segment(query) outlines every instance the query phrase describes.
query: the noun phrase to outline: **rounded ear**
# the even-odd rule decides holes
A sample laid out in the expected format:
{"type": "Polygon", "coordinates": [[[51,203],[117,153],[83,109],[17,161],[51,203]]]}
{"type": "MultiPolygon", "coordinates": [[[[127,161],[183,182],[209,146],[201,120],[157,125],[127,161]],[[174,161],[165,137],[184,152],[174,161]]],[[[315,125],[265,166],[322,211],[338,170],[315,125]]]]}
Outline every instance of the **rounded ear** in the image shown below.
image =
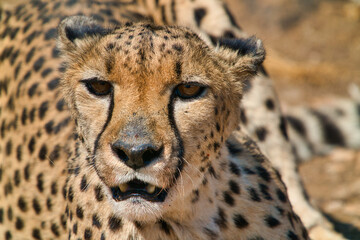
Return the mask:
{"type": "Polygon", "coordinates": [[[58,40],[57,44],[60,51],[66,54],[83,48],[84,44],[89,42],[96,41],[102,37],[109,33],[110,30],[104,28],[91,18],[84,16],[72,16],[68,17],[61,21],[60,25],[58,27],[58,40]]]}
{"type": "Polygon", "coordinates": [[[261,40],[254,37],[245,38],[229,39],[218,39],[218,44],[215,50],[220,57],[230,66],[230,70],[235,73],[239,77],[243,76],[248,78],[248,75],[254,75],[257,73],[258,69],[263,62],[265,58],[265,50],[263,47],[261,40]]]}

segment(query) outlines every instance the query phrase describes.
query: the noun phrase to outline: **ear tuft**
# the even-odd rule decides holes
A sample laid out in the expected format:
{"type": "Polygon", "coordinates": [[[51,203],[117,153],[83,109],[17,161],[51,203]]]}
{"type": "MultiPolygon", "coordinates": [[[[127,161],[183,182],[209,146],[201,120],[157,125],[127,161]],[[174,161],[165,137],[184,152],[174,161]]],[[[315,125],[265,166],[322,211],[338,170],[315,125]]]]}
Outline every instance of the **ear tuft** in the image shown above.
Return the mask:
{"type": "Polygon", "coordinates": [[[81,41],[85,39],[99,39],[99,37],[103,36],[109,33],[111,31],[108,29],[106,29],[99,25],[96,21],[91,18],[83,16],[73,16],[65,18],[58,27],[58,45],[61,50],[72,50],[81,46],[81,41]]]}
{"type": "Polygon", "coordinates": [[[262,41],[253,36],[254,37],[246,38],[236,38],[230,39],[224,38],[218,39],[219,48],[220,47],[227,48],[231,50],[236,51],[239,56],[247,56],[252,57],[254,61],[253,64],[258,66],[259,65],[264,61],[265,57],[265,51],[262,44],[262,41]]]}

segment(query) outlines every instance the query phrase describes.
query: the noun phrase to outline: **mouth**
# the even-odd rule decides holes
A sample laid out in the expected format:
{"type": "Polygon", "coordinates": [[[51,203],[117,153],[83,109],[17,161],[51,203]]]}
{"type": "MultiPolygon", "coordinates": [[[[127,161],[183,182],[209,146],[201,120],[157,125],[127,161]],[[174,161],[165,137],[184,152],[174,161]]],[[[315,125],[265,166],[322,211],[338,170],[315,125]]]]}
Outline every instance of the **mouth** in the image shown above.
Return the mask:
{"type": "Polygon", "coordinates": [[[139,197],[152,202],[163,202],[165,199],[167,195],[167,190],[148,183],[146,183],[137,179],[136,179],[129,182],[120,184],[120,185],[115,187],[111,187],[112,196],[115,201],[122,201],[131,198],[137,198],[139,197]]]}

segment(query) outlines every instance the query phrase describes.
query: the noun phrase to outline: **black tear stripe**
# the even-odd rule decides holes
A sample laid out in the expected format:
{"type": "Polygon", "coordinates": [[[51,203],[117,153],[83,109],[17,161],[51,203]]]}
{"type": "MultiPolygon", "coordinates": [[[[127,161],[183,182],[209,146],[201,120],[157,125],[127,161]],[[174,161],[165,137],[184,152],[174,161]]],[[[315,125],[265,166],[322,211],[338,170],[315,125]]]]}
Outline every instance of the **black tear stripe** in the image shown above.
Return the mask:
{"type": "Polygon", "coordinates": [[[175,134],[175,139],[176,137],[179,146],[178,159],[177,170],[174,175],[174,180],[176,180],[179,176],[181,171],[182,171],[184,163],[184,158],[183,160],[184,155],[184,151],[183,142],[181,138],[180,134],[176,125],[175,119],[174,116],[174,102],[176,95],[175,97],[175,92],[171,95],[170,100],[168,106],[168,117],[170,125],[175,134]]]}
{"type": "MultiPolygon", "coordinates": [[[[113,111],[114,107],[114,91],[112,88],[110,95],[111,101],[108,110],[108,116],[106,121],[101,131],[98,135],[94,143],[94,147],[93,156],[95,156],[98,148],[99,141],[103,133],[107,127],[112,118],[113,111]]],[[[93,163],[94,167],[97,173],[99,172],[98,171],[96,168],[94,163],[95,159],[94,158],[93,163]]],[[[100,178],[100,175],[98,174],[99,176],[100,178]]]]}
{"type": "MultiPolygon", "coordinates": [[[[174,116],[174,102],[176,98],[175,92],[174,90],[172,94],[171,94],[168,106],[168,117],[170,125],[175,134],[178,144],[179,147],[178,158],[177,170],[174,175],[174,182],[179,176],[181,171],[182,171],[184,163],[184,158],[183,160],[184,154],[184,149],[183,142],[180,135],[178,128],[177,128],[174,116]]],[[[181,64],[178,60],[175,65],[175,71],[178,79],[180,79],[181,75],[181,64]]]]}

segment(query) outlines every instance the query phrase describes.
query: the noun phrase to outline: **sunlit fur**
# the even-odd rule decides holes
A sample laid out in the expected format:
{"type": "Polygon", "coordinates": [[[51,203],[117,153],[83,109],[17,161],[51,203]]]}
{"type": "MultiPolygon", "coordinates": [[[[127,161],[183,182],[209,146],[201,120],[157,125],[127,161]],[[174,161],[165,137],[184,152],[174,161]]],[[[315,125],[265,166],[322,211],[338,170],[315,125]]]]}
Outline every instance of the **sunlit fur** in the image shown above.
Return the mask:
{"type": "MultiPolygon", "coordinates": [[[[113,83],[114,105],[111,118],[99,140],[98,147],[94,156],[94,167],[105,185],[112,187],[136,178],[169,190],[165,203],[151,203],[142,199],[113,202],[113,206],[120,215],[135,220],[155,220],[164,213],[174,211],[172,207],[185,200],[193,190],[198,188],[204,175],[198,170],[202,166],[199,146],[207,143],[201,137],[204,128],[221,123],[222,132],[215,132],[214,140],[222,145],[232,131],[237,126],[239,113],[238,105],[242,94],[242,83],[256,72],[256,65],[265,56],[260,42],[254,41],[255,55],[239,56],[236,52],[221,48],[211,49],[188,29],[168,27],[160,28],[141,24],[109,30],[110,34],[101,37],[97,35],[71,41],[65,37],[64,26],[71,27],[73,22],[91,25],[92,21],[82,17],[76,17],[62,23],[59,29],[60,37],[59,47],[63,52],[67,68],[62,84],[66,99],[70,106],[73,117],[77,122],[78,133],[84,140],[84,148],[93,150],[95,142],[107,119],[111,96],[100,97],[92,95],[79,80],[95,78],[113,83]],[[142,126],[158,146],[164,145],[164,157],[145,168],[135,171],[121,162],[111,149],[111,144],[119,138],[130,137],[121,134],[125,129],[135,125],[142,126]],[[207,86],[205,94],[197,99],[187,100],[175,99],[173,105],[173,113],[176,125],[183,143],[184,153],[183,160],[178,159],[180,149],[169,116],[168,107],[172,93],[177,85],[185,82],[196,82],[207,86]],[[214,113],[215,108],[222,109],[225,105],[230,115],[214,113]],[[106,69],[107,61],[111,61],[112,67],[110,72],[106,69]],[[179,161],[184,161],[184,169],[177,169],[179,161]],[[180,75],[176,71],[177,64],[181,64],[180,75]],[[181,172],[178,179],[173,179],[177,171],[181,172]],[[171,37],[178,35],[180,39],[171,40],[171,37]],[[132,41],[131,45],[127,44],[130,34],[132,41]],[[168,36],[170,40],[164,42],[164,36],[168,36]],[[173,46],[177,46],[182,49],[178,52],[173,46]],[[112,49],[108,48],[109,43],[114,45],[112,49]],[[126,51],[134,48],[138,51],[126,51]],[[124,35],[119,39],[118,34],[124,35]],[[145,55],[140,57],[141,51],[145,55]],[[164,48],[162,52],[157,49],[164,48]]],[[[211,150],[207,162],[215,160],[217,152],[211,150]]]]}

